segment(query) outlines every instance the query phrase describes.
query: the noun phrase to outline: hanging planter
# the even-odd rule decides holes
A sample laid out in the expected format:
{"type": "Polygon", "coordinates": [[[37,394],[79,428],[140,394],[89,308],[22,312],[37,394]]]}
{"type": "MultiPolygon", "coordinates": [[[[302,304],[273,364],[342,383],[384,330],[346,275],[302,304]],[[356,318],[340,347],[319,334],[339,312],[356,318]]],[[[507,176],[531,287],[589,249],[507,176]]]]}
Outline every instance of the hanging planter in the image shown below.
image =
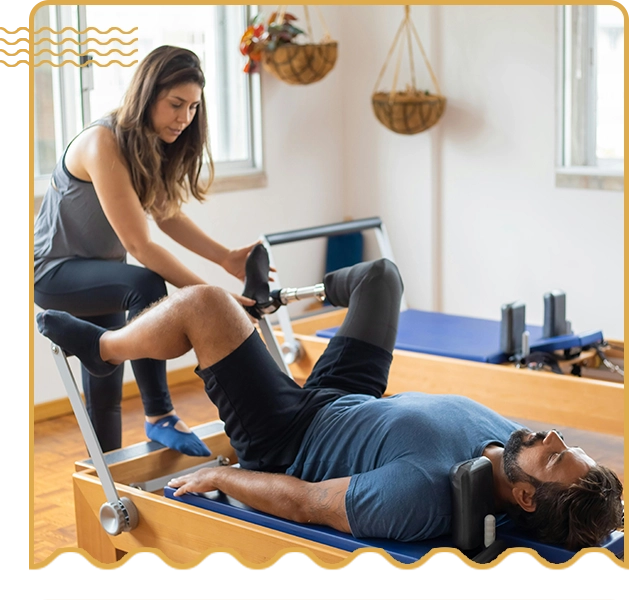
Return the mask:
{"type": "Polygon", "coordinates": [[[264,68],[278,78],[287,83],[305,85],[319,81],[332,70],[337,58],[337,42],[328,42],[317,44],[287,44],[280,46],[274,50],[264,50],[262,57],[264,68]]]}
{"type": "Polygon", "coordinates": [[[422,132],[436,124],[443,114],[446,104],[446,98],[442,95],[437,81],[410,16],[410,8],[407,4],[405,8],[405,16],[395,37],[377,81],[372,96],[372,105],[375,116],[382,124],[395,133],[410,135],[422,132]],[[412,46],[412,36],[414,36],[435,88],[436,93],[417,89],[412,46]],[[405,36],[407,41],[412,81],[403,92],[396,89],[401,62],[403,42],[405,36]],[[379,91],[380,83],[388,65],[390,59],[399,41],[400,45],[392,86],[390,91],[379,91]]]}
{"type": "Polygon", "coordinates": [[[325,34],[320,44],[312,43],[313,38],[308,7],[304,8],[310,43],[298,44],[294,42],[295,36],[306,33],[294,25],[295,17],[286,11],[286,6],[280,6],[277,12],[272,14],[266,26],[258,20],[248,27],[241,41],[241,53],[250,57],[244,72],[259,72],[260,63],[265,70],[286,83],[294,85],[306,85],[319,81],[332,70],[337,61],[338,42],[332,41],[320,11],[316,6],[325,34]]]}

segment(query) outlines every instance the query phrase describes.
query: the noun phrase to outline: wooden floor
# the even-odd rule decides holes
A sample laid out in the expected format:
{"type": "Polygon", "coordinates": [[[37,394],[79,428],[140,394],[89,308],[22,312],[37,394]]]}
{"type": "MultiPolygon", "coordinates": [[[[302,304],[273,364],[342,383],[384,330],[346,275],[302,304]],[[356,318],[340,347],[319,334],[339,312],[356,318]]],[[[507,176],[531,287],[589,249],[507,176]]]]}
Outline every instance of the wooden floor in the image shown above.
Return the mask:
{"type": "MultiPolygon", "coordinates": [[[[87,458],[87,452],[74,416],[70,415],[34,424],[33,487],[33,559],[35,564],[46,559],[57,549],[76,547],[76,537],[71,477],[74,470],[74,461],[87,458]]],[[[597,461],[613,469],[624,482],[624,439],[620,437],[597,434],[566,428],[560,428],[568,444],[580,446],[597,461]]],[[[210,403],[200,382],[179,385],[171,389],[174,403],[178,413],[190,427],[219,418],[215,407],[210,403]]],[[[123,401],[123,447],[145,441],[143,409],[139,398],[123,401]]],[[[519,420],[533,430],[548,429],[554,425],[549,424],[519,420]]]]}

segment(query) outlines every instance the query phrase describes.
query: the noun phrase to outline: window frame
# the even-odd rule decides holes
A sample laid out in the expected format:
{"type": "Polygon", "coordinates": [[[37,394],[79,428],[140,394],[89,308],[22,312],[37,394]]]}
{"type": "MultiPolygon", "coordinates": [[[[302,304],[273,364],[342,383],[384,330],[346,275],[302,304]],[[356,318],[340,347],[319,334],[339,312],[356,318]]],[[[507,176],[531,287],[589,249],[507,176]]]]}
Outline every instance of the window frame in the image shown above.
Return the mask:
{"type": "Polygon", "coordinates": [[[620,191],[624,191],[624,159],[597,159],[596,154],[596,89],[597,81],[596,30],[595,5],[580,5],[576,6],[562,5],[557,7],[557,103],[556,186],[620,191]],[[583,29],[580,33],[585,39],[586,52],[575,52],[571,28],[567,25],[572,21],[572,9],[582,10],[586,12],[583,29]],[[573,71],[573,59],[575,55],[581,59],[578,66],[583,74],[580,89],[571,75],[573,71]],[[573,117],[576,108],[577,118],[587,123],[580,140],[575,138],[580,134],[573,129],[573,117]]]}
{"type": "MultiPolygon", "coordinates": [[[[242,74],[246,79],[247,115],[247,140],[249,148],[249,159],[234,161],[214,161],[215,175],[210,194],[262,187],[266,186],[267,182],[263,159],[261,90],[260,77],[242,74]]],[[[56,151],[58,160],[69,143],[92,120],[89,110],[89,82],[85,79],[91,76],[90,65],[79,69],[73,66],[54,67],[53,85],[56,151]]],[[[59,31],[68,25],[81,32],[88,26],[85,5],[47,5],[40,8],[50,10],[53,30],[59,31]]],[[[50,180],[50,173],[35,176],[34,192],[37,211],[50,180]]],[[[258,5],[245,5],[245,18],[247,22],[258,12],[258,5]]],[[[209,175],[209,165],[205,162],[201,176],[206,181],[209,175]]],[[[64,57],[52,57],[58,64],[64,57]]],[[[58,34],[56,40],[62,39],[58,34]]]]}

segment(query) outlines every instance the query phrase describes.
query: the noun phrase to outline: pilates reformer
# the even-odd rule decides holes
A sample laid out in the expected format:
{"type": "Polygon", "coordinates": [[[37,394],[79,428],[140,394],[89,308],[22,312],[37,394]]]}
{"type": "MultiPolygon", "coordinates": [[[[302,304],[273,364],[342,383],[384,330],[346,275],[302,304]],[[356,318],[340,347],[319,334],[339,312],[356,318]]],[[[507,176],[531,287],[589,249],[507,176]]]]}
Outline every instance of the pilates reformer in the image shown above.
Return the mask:
{"type": "MultiPolygon", "coordinates": [[[[129,552],[141,548],[155,548],[177,563],[192,563],[211,550],[230,550],[251,564],[266,564],[285,550],[298,549],[307,551],[324,563],[333,564],[344,560],[354,551],[363,548],[379,548],[401,563],[413,563],[435,548],[456,548],[478,563],[489,562],[511,547],[531,548],[549,562],[562,563],[572,558],[575,553],[540,543],[521,534],[509,522],[499,523],[496,529],[486,523],[491,511],[486,502],[479,502],[479,490],[486,472],[481,459],[455,466],[451,475],[455,510],[453,536],[414,544],[405,544],[381,540],[360,540],[324,527],[300,525],[254,511],[220,494],[209,497],[187,494],[175,500],[166,484],[169,479],[202,467],[232,464],[237,460],[219,421],[193,429],[212,451],[213,460],[181,455],[154,442],[145,443],[103,455],[95,435],[63,351],[54,345],[52,350],[92,459],[78,462],[73,476],[78,544],[97,560],[106,563],[114,562],[129,552]]],[[[278,364],[288,370],[286,357],[266,316],[260,322],[260,328],[278,364]]],[[[283,306],[291,301],[307,297],[322,299],[322,289],[316,287],[311,289],[284,289],[273,300],[283,306]]],[[[624,533],[614,532],[601,547],[622,558],[624,549],[624,533]]]]}

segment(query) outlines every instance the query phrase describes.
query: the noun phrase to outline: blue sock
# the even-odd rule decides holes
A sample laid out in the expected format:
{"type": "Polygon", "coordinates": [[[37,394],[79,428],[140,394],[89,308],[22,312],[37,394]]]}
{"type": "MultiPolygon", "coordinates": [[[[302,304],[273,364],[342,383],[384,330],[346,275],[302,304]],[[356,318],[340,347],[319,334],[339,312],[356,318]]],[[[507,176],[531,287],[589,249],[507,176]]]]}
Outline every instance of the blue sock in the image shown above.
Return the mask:
{"type": "Polygon", "coordinates": [[[184,454],[194,456],[210,456],[211,452],[198,436],[192,432],[189,433],[180,431],[175,428],[175,424],[181,419],[174,415],[170,415],[159,420],[153,424],[145,421],[145,430],[148,438],[170,448],[174,449],[184,454]]]}
{"type": "Polygon", "coordinates": [[[120,366],[103,361],[100,357],[100,349],[99,344],[100,338],[107,330],[86,321],[77,318],[65,312],[53,310],[46,310],[36,315],[37,324],[39,331],[57,345],[69,356],[76,356],[90,373],[97,377],[104,377],[114,372],[120,366]]]}

